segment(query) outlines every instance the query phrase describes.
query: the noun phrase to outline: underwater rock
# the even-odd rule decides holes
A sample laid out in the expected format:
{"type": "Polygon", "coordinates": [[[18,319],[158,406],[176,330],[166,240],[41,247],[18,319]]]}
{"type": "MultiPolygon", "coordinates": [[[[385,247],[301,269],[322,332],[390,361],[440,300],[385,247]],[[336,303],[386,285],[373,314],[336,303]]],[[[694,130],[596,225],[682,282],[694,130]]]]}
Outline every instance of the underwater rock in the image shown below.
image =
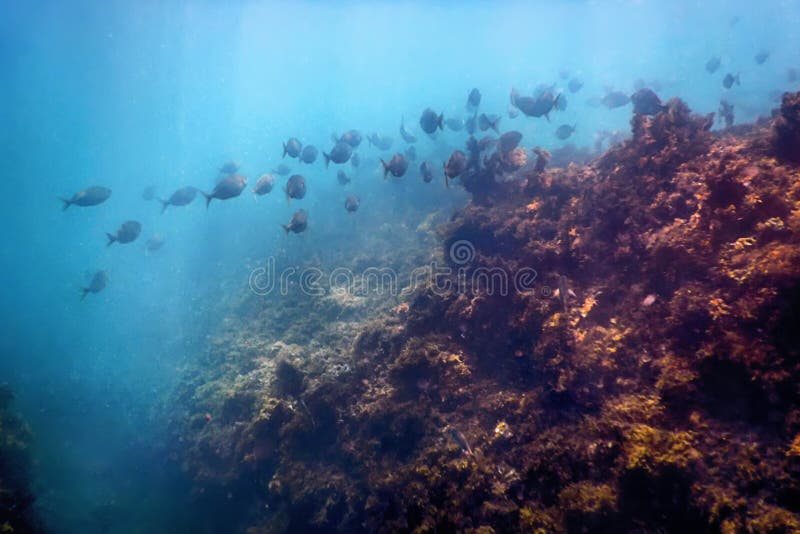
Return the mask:
{"type": "Polygon", "coordinates": [[[784,93],[779,113],[773,122],[772,142],[776,155],[783,160],[795,163],[800,163],[800,92],[796,93],[784,93]]]}

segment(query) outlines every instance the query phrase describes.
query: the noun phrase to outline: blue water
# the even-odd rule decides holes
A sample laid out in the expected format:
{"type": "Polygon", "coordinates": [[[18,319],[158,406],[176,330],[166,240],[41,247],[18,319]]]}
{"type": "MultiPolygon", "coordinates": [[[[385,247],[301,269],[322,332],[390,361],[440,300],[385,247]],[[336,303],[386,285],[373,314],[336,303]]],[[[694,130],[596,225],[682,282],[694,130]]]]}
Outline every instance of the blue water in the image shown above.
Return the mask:
{"type": "Polygon", "coordinates": [[[737,122],[753,121],[776,105],[775,94],[798,86],[786,79],[787,68],[800,68],[800,2],[688,1],[436,2],[14,2],[0,1],[0,163],[3,171],[0,354],[0,382],[7,381],[17,393],[17,406],[34,430],[38,508],[53,532],[100,532],[97,509],[111,502],[129,532],[181,529],[192,522],[179,479],[161,469],[166,403],[183,367],[203,347],[207,335],[223,317],[225,297],[245,290],[250,267],[269,254],[323,254],[342,242],[402,216],[402,205],[458,206],[467,197],[441,183],[421,184],[414,170],[423,158],[440,164],[451,150],[463,147],[466,134],[445,131],[432,141],[419,130],[418,117],[425,107],[463,118],[467,91],[477,86],[483,94],[481,109],[503,115],[501,130],[520,129],[525,146],[561,147],[553,132],[560,123],[579,125],[570,142],[591,147],[598,131],[628,130],[630,112],[586,105],[610,87],[631,93],[637,78],[658,86],[661,97],[680,96],[697,112],[715,112],[722,96],[735,104],[737,122]],[[397,129],[402,115],[419,137],[418,158],[405,184],[381,180],[377,149],[360,148],[363,162],[350,187],[343,189],[320,161],[302,170],[310,182],[307,199],[288,205],[279,188],[257,202],[248,191],[235,200],[166,210],[139,197],[146,186],[155,183],[161,196],[187,184],[210,190],[223,161],[238,160],[252,187],[258,176],[281,163],[281,143],[291,135],[327,151],[332,133],[355,128],[392,135],[396,148],[403,148],[397,129]],[[568,69],[586,84],[552,120],[506,116],[511,86],[529,94],[540,83],[566,85],[558,70],[568,69]],[[100,207],[62,210],[59,199],[95,183],[113,189],[112,198],[100,207]],[[144,230],[137,243],[105,247],[105,235],[127,219],[141,220],[144,230]],[[302,236],[287,236],[279,228],[299,206],[311,212],[310,230],[302,236]],[[80,289],[98,268],[109,271],[108,288],[80,302],[80,289]],[[357,224],[342,208],[346,192],[357,192],[363,201],[357,224]],[[156,232],[167,239],[163,250],[146,255],[143,243],[156,232]],[[725,73],[741,73],[742,85],[726,92],[720,82],[725,73]],[[718,54],[723,65],[714,76],[704,71],[705,62],[718,54]],[[756,65],[753,56],[762,49],[771,53],[764,65],[756,65]]]}

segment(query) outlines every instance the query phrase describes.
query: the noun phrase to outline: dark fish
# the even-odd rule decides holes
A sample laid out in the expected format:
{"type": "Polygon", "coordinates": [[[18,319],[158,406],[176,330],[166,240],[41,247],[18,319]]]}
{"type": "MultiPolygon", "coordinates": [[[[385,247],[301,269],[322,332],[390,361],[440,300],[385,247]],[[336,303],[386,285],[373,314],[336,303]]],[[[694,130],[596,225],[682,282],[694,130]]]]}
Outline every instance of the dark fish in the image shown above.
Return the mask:
{"type": "Polygon", "coordinates": [[[517,131],[510,131],[501,135],[498,142],[500,152],[505,153],[510,151],[516,148],[519,144],[522,138],[522,134],[517,131]]]}
{"type": "Polygon", "coordinates": [[[406,143],[414,143],[417,141],[417,137],[405,126],[404,121],[404,115],[402,118],[401,116],[400,134],[403,139],[406,143]]]}
{"type": "Polygon", "coordinates": [[[358,153],[353,153],[350,160],[352,167],[356,168],[359,167],[360,163],[360,157],[358,153]]]}
{"type": "Polygon", "coordinates": [[[106,286],[108,277],[106,272],[101,270],[96,272],[93,277],[88,287],[81,288],[82,293],[81,300],[85,298],[88,293],[98,293],[102,291],[106,286]]]}
{"type": "Polygon", "coordinates": [[[150,185],[144,189],[141,195],[142,199],[148,201],[152,201],[155,197],[156,192],[156,188],[154,185],[150,185]]]}
{"type": "Polygon", "coordinates": [[[766,62],[770,55],[770,52],[763,50],[759,52],[753,57],[755,61],[758,65],[762,65],[766,62]]]}
{"type": "Polygon", "coordinates": [[[389,173],[398,178],[402,177],[405,173],[408,167],[408,159],[402,154],[396,153],[388,163],[381,159],[381,163],[384,169],[384,179],[386,179],[389,173]]]}
{"type": "Polygon", "coordinates": [[[344,141],[338,141],[329,154],[323,152],[326,168],[328,167],[331,161],[337,164],[341,164],[347,162],[351,157],[353,148],[350,144],[344,141]]]}
{"type": "Polygon", "coordinates": [[[423,161],[420,165],[419,169],[422,176],[424,182],[429,183],[433,180],[434,176],[433,175],[433,171],[434,167],[431,163],[427,161],[423,161]]]}
{"type": "Polygon", "coordinates": [[[474,456],[473,450],[471,448],[466,438],[462,432],[452,426],[450,429],[450,434],[451,438],[455,441],[464,454],[466,454],[470,456],[474,456]]]}
{"type": "Polygon", "coordinates": [[[725,100],[723,98],[720,102],[720,107],[718,113],[723,119],[725,123],[726,128],[730,128],[734,123],[734,106],[725,100]]]}
{"type": "Polygon", "coordinates": [[[464,120],[457,118],[450,118],[445,121],[447,127],[451,130],[456,132],[461,131],[464,127],[464,120]]]}
{"type": "Polygon", "coordinates": [[[184,206],[190,204],[195,198],[198,190],[194,187],[188,186],[177,190],[172,194],[168,200],[159,199],[159,201],[162,205],[162,214],[170,205],[177,206],[184,206]]]}
{"type": "Polygon", "coordinates": [[[283,153],[282,157],[284,157],[288,154],[290,157],[295,158],[299,156],[301,152],[302,148],[302,143],[298,139],[294,137],[283,143],[283,153]]]}
{"type": "Polygon", "coordinates": [[[349,130],[343,134],[337,140],[335,136],[333,138],[334,143],[343,142],[348,144],[353,148],[357,148],[360,144],[362,140],[362,137],[359,131],[355,130],[349,130]]]}
{"type": "Polygon", "coordinates": [[[115,234],[107,233],[108,241],[107,246],[110,246],[112,243],[117,242],[124,244],[130,243],[137,239],[141,232],[141,224],[136,221],[125,221],[120,227],[115,234]]]}
{"type": "Polygon", "coordinates": [[[304,177],[296,174],[291,176],[287,182],[285,189],[286,194],[288,199],[303,199],[306,193],[306,183],[304,177]]]}
{"type": "Polygon", "coordinates": [[[277,168],[273,170],[273,174],[274,173],[280,176],[286,176],[290,174],[291,173],[291,169],[286,165],[282,163],[277,168]]]}
{"type": "Polygon", "coordinates": [[[538,97],[529,97],[520,95],[515,89],[512,89],[511,96],[511,104],[527,116],[538,118],[544,116],[549,122],[549,114],[555,106],[561,95],[555,96],[551,90],[547,89],[540,93],[538,97]]]}
{"type": "Polygon", "coordinates": [[[602,104],[606,106],[607,108],[612,109],[618,108],[627,105],[630,101],[630,97],[626,94],[620,91],[611,91],[605,95],[602,99],[602,104]]]}
{"type": "Polygon", "coordinates": [[[376,147],[380,150],[389,150],[393,143],[393,138],[386,136],[382,136],[377,133],[374,133],[367,137],[368,142],[376,147]]]}
{"type": "Polygon", "coordinates": [[[74,204],[78,206],[85,207],[98,205],[106,201],[111,195],[111,190],[105,187],[97,186],[93,186],[74,194],[70,200],[59,198],[64,203],[63,210],[65,210],[74,204]]]}
{"type": "Polygon", "coordinates": [[[405,151],[404,153],[407,158],[411,161],[416,161],[417,154],[416,153],[416,148],[413,146],[409,146],[405,151]]]}
{"type": "Polygon", "coordinates": [[[163,247],[164,241],[163,237],[158,234],[154,234],[146,243],[145,247],[147,252],[153,252],[158,250],[163,247]]]}
{"type": "Polygon", "coordinates": [[[430,108],[425,109],[420,118],[420,125],[423,131],[430,135],[435,133],[437,129],[443,129],[443,114],[438,115],[430,108]]]}
{"type": "Polygon", "coordinates": [[[738,73],[735,76],[728,72],[723,80],[723,86],[727,89],[731,89],[734,84],[741,85],[740,81],[740,77],[738,73]]]}
{"type": "Polygon", "coordinates": [[[360,205],[360,200],[358,196],[354,195],[349,195],[346,199],[345,204],[345,208],[348,212],[352,213],[358,210],[360,205]]]}
{"type": "Polygon", "coordinates": [[[465,127],[468,133],[471,135],[475,133],[477,126],[477,116],[473,115],[472,117],[468,118],[465,122],[465,127]]]}
{"type": "Polygon", "coordinates": [[[340,185],[345,185],[351,182],[351,180],[342,169],[337,172],[337,180],[340,185]]]}
{"type": "Polygon", "coordinates": [[[289,223],[282,226],[287,234],[290,232],[296,233],[300,233],[304,232],[307,228],[308,215],[306,211],[301,209],[295,212],[292,217],[289,223]]]}
{"type": "Polygon", "coordinates": [[[485,131],[490,128],[497,132],[498,132],[498,125],[500,120],[500,116],[496,115],[489,115],[482,113],[478,118],[478,126],[481,131],[485,131]]]}
{"type": "Polygon", "coordinates": [[[219,173],[224,175],[228,175],[236,173],[239,169],[238,163],[232,160],[231,160],[224,163],[219,169],[219,173]]]}
{"type": "Polygon", "coordinates": [[[445,182],[448,187],[449,185],[449,180],[462,174],[467,169],[467,158],[463,151],[455,150],[451,155],[444,167],[445,182]]]}
{"type": "Polygon", "coordinates": [[[721,58],[717,56],[712,57],[706,62],[705,67],[706,71],[711,74],[715,73],[721,65],[721,58]]]}
{"type": "Polygon", "coordinates": [[[255,195],[260,196],[267,194],[273,189],[275,178],[275,176],[271,174],[263,174],[258,180],[252,190],[255,195]]]}
{"type": "Polygon", "coordinates": [[[662,104],[660,99],[652,89],[644,88],[635,92],[631,97],[635,114],[646,115],[654,115],[662,111],[666,110],[666,106],[662,104]]]}
{"type": "Polygon", "coordinates": [[[303,148],[298,160],[304,163],[309,164],[313,163],[317,159],[318,153],[317,148],[312,145],[307,145],[303,148]]]}
{"type": "Polygon", "coordinates": [[[212,199],[225,200],[239,196],[246,186],[247,182],[247,178],[242,175],[231,175],[218,182],[213,190],[210,194],[200,191],[206,199],[206,207],[208,207],[212,199]]]}
{"type": "Polygon", "coordinates": [[[556,137],[561,140],[566,140],[571,136],[575,129],[576,125],[563,124],[557,128],[556,133],[556,137]]]}
{"type": "Polygon", "coordinates": [[[477,88],[473,88],[470,92],[468,96],[467,103],[467,109],[471,110],[475,110],[479,107],[481,100],[481,93],[477,88]]]}
{"type": "Polygon", "coordinates": [[[583,87],[584,83],[580,80],[577,78],[572,78],[569,82],[568,84],[568,88],[571,93],[575,93],[577,92],[583,87]]]}

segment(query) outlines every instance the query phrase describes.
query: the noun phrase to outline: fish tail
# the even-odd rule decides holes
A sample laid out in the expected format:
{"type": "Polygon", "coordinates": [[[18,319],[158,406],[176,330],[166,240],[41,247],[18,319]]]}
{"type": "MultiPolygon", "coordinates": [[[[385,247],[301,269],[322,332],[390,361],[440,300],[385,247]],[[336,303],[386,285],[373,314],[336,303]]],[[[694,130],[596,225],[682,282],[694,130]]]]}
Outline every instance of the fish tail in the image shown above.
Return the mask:
{"type": "Polygon", "coordinates": [[[439,115],[437,124],[439,129],[442,130],[443,130],[443,122],[444,120],[443,113],[439,115]]]}
{"type": "Polygon", "coordinates": [[[290,229],[289,225],[283,224],[281,224],[281,226],[284,230],[286,234],[288,234],[290,230],[290,229]]]}
{"type": "Polygon", "coordinates": [[[200,191],[202,195],[206,198],[206,207],[208,210],[208,207],[213,197],[210,195],[202,191],[200,191]]]}
{"type": "Polygon", "coordinates": [[[109,233],[106,233],[108,240],[107,246],[109,246],[117,240],[116,236],[113,235],[109,233]]]}
{"type": "Polygon", "coordinates": [[[389,171],[389,168],[387,164],[384,160],[380,159],[380,161],[384,169],[384,179],[386,179],[389,171]]]}
{"type": "Polygon", "coordinates": [[[498,125],[499,125],[500,120],[499,116],[491,125],[492,129],[497,133],[499,133],[498,125]]]}
{"type": "Polygon", "coordinates": [[[62,208],[62,211],[68,209],[72,203],[71,201],[63,198],[59,197],[59,201],[60,199],[64,204],[62,208]]]}
{"type": "Polygon", "coordinates": [[[330,155],[326,153],[323,152],[323,157],[324,155],[326,170],[329,166],[330,158],[330,155]]]}
{"type": "Polygon", "coordinates": [[[80,299],[80,301],[83,301],[88,293],[90,292],[88,288],[80,288],[82,292],[80,299]]]}
{"type": "Polygon", "coordinates": [[[167,208],[169,204],[169,202],[162,199],[156,199],[162,204],[162,208],[161,213],[163,214],[167,208]]]}
{"type": "Polygon", "coordinates": [[[287,153],[287,147],[285,142],[281,144],[283,145],[283,151],[282,158],[286,158],[285,157],[287,153]]]}

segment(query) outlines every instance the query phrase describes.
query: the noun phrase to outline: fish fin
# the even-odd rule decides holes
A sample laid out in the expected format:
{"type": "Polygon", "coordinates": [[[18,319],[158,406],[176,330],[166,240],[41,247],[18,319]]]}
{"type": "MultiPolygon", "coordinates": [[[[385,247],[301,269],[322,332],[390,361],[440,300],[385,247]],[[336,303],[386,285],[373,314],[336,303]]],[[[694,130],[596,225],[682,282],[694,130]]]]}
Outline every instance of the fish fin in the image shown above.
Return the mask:
{"type": "Polygon", "coordinates": [[[72,203],[71,201],[60,197],[58,197],[64,204],[63,208],[62,206],[62,211],[68,209],[72,203]]]}
{"type": "Polygon", "coordinates": [[[109,233],[106,233],[108,240],[107,246],[109,246],[118,239],[113,235],[109,233]]]}
{"type": "Polygon", "coordinates": [[[552,295],[554,299],[555,298],[560,298],[560,289],[556,288],[552,295]]]}
{"type": "Polygon", "coordinates": [[[544,114],[544,115],[547,121],[550,122],[549,113],[550,112],[544,114]]]}
{"type": "Polygon", "coordinates": [[[287,147],[285,141],[283,144],[282,142],[283,148],[282,160],[287,154],[287,147]]]}
{"type": "Polygon", "coordinates": [[[325,163],[326,169],[329,167],[330,157],[330,155],[326,153],[323,152],[323,155],[325,159],[325,163]]]}
{"type": "Polygon", "coordinates": [[[208,210],[208,207],[213,197],[211,197],[213,196],[202,191],[199,192],[206,198],[206,207],[208,210]]]}
{"type": "Polygon", "coordinates": [[[80,301],[83,301],[88,293],[90,292],[88,288],[80,288],[82,292],[80,299],[80,301]]]}
{"type": "Polygon", "coordinates": [[[290,229],[289,225],[281,224],[282,228],[284,229],[286,234],[288,234],[290,230],[290,229]]]}
{"type": "Polygon", "coordinates": [[[444,119],[443,117],[443,113],[439,115],[438,122],[438,128],[441,130],[443,130],[443,123],[444,119]]]}
{"type": "Polygon", "coordinates": [[[383,175],[384,180],[386,179],[389,171],[389,168],[387,164],[384,160],[380,159],[380,161],[384,169],[384,177],[383,175]]]}
{"type": "Polygon", "coordinates": [[[162,208],[161,213],[163,214],[169,205],[169,202],[161,199],[156,199],[162,204],[162,208]]]}
{"type": "Polygon", "coordinates": [[[573,290],[571,289],[568,290],[568,295],[573,298],[577,298],[577,296],[573,290]]]}

